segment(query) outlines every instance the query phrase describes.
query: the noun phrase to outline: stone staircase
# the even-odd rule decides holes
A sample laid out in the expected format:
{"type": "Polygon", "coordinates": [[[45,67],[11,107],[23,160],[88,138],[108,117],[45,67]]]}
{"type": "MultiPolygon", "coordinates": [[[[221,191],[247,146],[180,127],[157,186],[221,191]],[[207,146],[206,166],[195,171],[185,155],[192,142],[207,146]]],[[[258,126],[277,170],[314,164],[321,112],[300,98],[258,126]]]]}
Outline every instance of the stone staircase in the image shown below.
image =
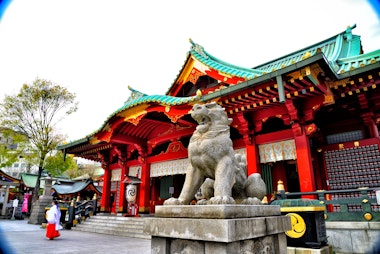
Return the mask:
{"type": "Polygon", "coordinates": [[[72,230],[97,233],[102,234],[106,234],[137,238],[146,239],[151,239],[151,235],[144,234],[143,229],[144,229],[145,219],[141,217],[136,218],[132,217],[124,217],[113,215],[106,215],[101,214],[90,217],[70,229],[72,230]]]}

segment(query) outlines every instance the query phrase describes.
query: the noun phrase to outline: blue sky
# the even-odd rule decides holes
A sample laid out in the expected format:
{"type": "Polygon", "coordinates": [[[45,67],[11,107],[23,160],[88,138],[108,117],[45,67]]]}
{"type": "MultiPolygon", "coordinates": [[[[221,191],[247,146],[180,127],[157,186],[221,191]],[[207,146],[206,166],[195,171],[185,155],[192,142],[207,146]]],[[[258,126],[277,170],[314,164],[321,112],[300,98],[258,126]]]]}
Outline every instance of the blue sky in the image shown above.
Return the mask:
{"type": "Polygon", "coordinates": [[[164,94],[173,82],[183,65],[190,47],[189,38],[204,47],[207,52],[226,62],[245,67],[252,67],[282,56],[325,39],[343,31],[347,26],[358,25],[352,32],[361,36],[364,51],[369,52],[380,48],[380,18],[367,0],[321,0],[317,1],[289,0],[254,1],[250,0],[168,1],[143,0],[139,1],[112,0],[108,1],[92,0],[12,0],[0,20],[0,97],[17,92],[24,83],[30,83],[37,77],[48,79],[66,87],[77,95],[79,110],[60,124],[61,132],[68,135],[68,141],[79,139],[98,129],[110,114],[122,106],[130,94],[128,86],[148,94],[164,94]]]}

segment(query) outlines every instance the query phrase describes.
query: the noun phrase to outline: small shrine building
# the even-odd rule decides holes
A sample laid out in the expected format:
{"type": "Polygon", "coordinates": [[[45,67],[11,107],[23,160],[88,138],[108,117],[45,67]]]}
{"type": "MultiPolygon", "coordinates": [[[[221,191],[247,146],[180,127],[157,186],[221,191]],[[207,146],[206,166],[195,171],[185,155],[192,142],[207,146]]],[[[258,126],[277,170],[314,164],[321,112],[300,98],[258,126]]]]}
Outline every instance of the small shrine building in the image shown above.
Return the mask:
{"type": "Polygon", "coordinates": [[[189,140],[197,124],[188,113],[194,104],[214,101],[223,106],[231,119],[231,136],[236,152],[247,155],[248,173],[260,172],[266,184],[268,196],[275,191],[278,180],[283,180],[286,190],[290,192],[343,189],[363,187],[380,187],[380,158],[378,125],[380,121],[380,70],[380,50],[364,53],[360,36],[352,33],[355,25],[338,34],[318,43],[252,68],[245,68],[226,63],[211,55],[201,46],[192,41],[190,50],[182,68],[165,95],[147,95],[130,88],[131,96],[123,105],[109,116],[98,130],[81,139],[57,147],[65,153],[99,162],[105,170],[101,206],[101,211],[109,211],[109,196],[115,196],[116,213],[125,213],[129,211],[126,195],[127,186],[134,183],[137,187],[136,201],[140,213],[154,213],[154,207],[170,197],[179,195],[184,181],[188,164],[187,151],[189,140]]]}

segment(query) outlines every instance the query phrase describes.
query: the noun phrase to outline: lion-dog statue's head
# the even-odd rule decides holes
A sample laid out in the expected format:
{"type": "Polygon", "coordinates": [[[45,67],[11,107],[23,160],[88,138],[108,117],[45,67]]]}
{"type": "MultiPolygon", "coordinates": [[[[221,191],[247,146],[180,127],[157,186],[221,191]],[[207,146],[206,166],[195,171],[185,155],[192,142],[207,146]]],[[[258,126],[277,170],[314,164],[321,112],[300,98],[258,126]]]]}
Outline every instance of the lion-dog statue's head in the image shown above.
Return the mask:
{"type": "Polygon", "coordinates": [[[223,126],[228,126],[232,121],[227,115],[223,108],[215,102],[210,103],[201,105],[202,104],[195,104],[191,111],[191,115],[193,119],[197,121],[198,125],[196,128],[197,131],[202,134],[215,129],[215,128],[223,126]]]}

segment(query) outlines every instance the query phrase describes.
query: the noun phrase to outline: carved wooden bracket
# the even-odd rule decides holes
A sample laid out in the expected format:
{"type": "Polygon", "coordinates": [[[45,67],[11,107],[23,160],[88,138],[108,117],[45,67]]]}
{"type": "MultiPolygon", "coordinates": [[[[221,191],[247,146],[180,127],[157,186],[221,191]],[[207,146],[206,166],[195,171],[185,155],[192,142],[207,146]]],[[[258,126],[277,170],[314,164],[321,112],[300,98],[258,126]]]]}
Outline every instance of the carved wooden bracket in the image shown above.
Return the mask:
{"type": "Polygon", "coordinates": [[[360,108],[363,109],[368,109],[369,105],[368,106],[368,101],[365,94],[363,93],[359,94],[358,93],[358,97],[360,108]]]}
{"type": "Polygon", "coordinates": [[[237,128],[239,132],[243,137],[244,142],[248,145],[252,144],[252,141],[250,135],[249,136],[250,132],[248,122],[245,118],[243,112],[242,114],[241,112],[234,115],[234,122],[238,125],[237,128]]]}
{"type": "Polygon", "coordinates": [[[299,121],[298,112],[297,108],[294,105],[292,100],[287,100],[285,103],[285,105],[288,111],[290,117],[292,121],[299,121]]]}
{"type": "Polygon", "coordinates": [[[100,160],[102,168],[105,169],[107,168],[108,164],[108,162],[105,157],[104,153],[99,152],[98,151],[97,156],[100,160]]]}
{"type": "Polygon", "coordinates": [[[314,120],[314,116],[315,114],[314,110],[310,109],[306,109],[305,111],[304,109],[304,121],[312,121],[314,120]]]}
{"type": "Polygon", "coordinates": [[[296,136],[301,136],[303,134],[302,127],[299,123],[294,123],[293,125],[292,123],[292,127],[293,135],[296,136]]]}
{"type": "Polygon", "coordinates": [[[114,146],[111,151],[112,157],[117,156],[118,162],[120,165],[124,166],[124,165],[126,161],[126,153],[125,149],[123,150],[122,148],[124,147],[118,146],[114,146]]]}
{"type": "Polygon", "coordinates": [[[140,145],[135,144],[134,146],[135,146],[140,156],[139,157],[139,161],[142,162],[144,161],[147,155],[147,151],[146,147],[144,147],[140,145]]]}
{"type": "Polygon", "coordinates": [[[255,121],[254,124],[255,125],[254,130],[256,132],[260,132],[262,129],[263,122],[261,121],[255,121]]]}
{"type": "Polygon", "coordinates": [[[289,115],[287,114],[283,115],[282,114],[281,118],[283,121],[285,125],[290,125],[291,123],[291,119],[289,115]]]}
{"type": "Polygon", "coordinates": [[[374,114],[373,112],[367,112],[362,114],[361,113],[361,118],[362,118],[365,125],[368,126],[375,125],[374,114]]]}

